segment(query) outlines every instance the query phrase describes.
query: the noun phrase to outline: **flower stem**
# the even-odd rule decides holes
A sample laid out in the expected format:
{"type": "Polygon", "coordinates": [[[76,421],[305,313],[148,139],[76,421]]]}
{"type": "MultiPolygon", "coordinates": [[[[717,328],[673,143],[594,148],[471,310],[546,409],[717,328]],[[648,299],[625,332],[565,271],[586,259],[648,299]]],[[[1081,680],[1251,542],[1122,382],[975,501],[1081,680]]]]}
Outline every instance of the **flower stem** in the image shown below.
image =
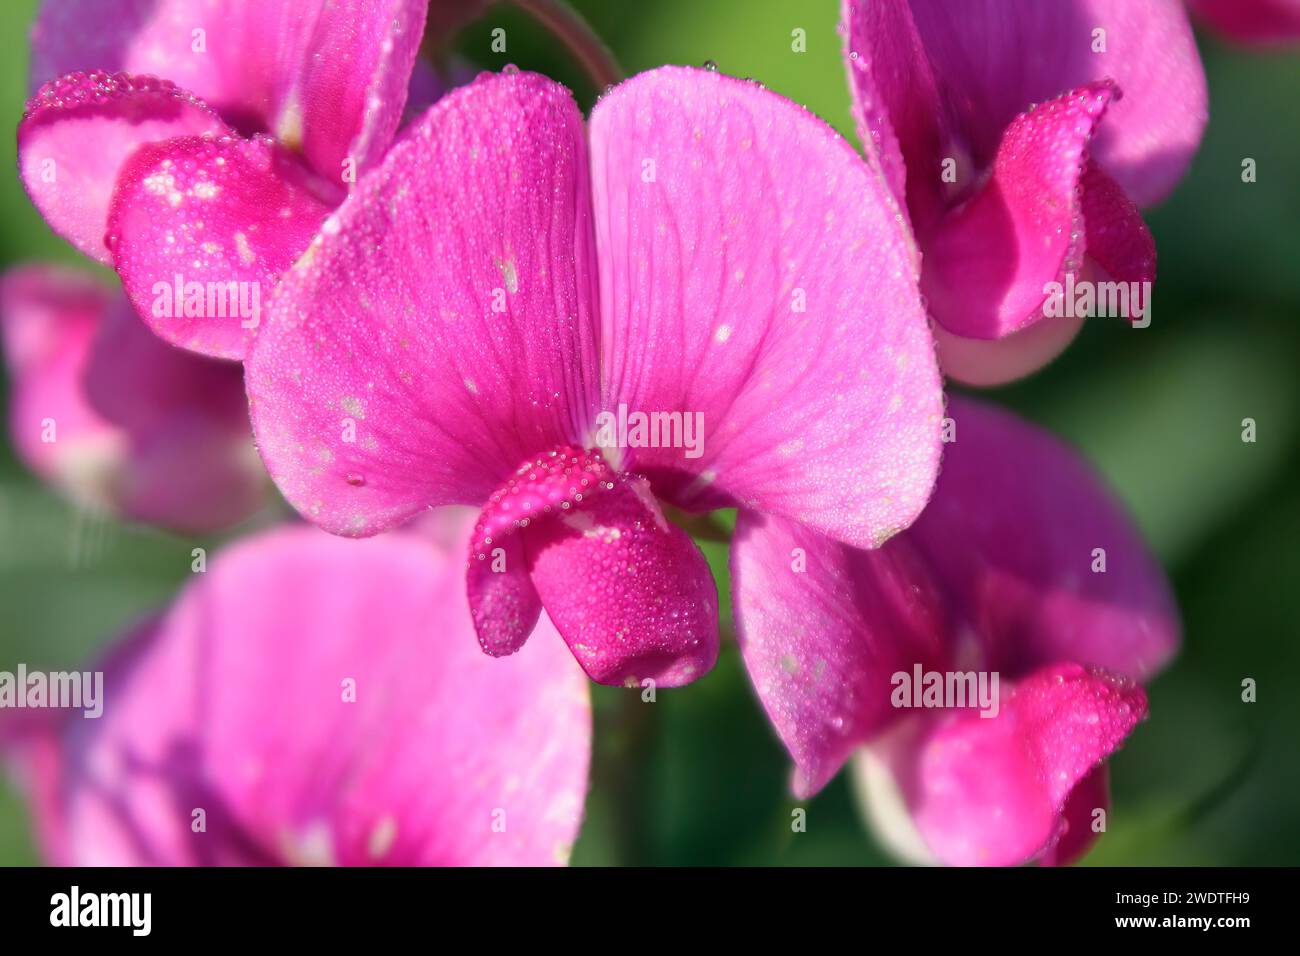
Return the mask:
{"type": "Polygon", "coordinates": [[[564,0],[512,0],[515,6],[523,10],[541,25],[563,42],[583,68],[599,92],[624,80],[625,74],[607,46],[580,14],[564,0]]]}

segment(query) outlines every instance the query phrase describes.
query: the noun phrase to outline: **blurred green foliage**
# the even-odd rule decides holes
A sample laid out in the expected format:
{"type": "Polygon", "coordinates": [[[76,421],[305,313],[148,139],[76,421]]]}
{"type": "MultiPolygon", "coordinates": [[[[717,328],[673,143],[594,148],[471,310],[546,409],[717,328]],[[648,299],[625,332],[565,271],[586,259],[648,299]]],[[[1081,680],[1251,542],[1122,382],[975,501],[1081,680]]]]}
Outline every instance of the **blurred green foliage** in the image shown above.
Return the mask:
{"type": "MultiPolygon", "coordinates": [[[[1126,501],[1171,575],[1185,619],[1185,646],[1175,665],[1151,687],[1151,718],[1114,760],[1111,829],[1087,862],[1114,864],[1267,864],[1300,862],[1300,747],[1300,586],[1300,453],[1296,364],[1300,351],[1300,54],[1245,52],[1201,36],[1212,99],[1211,125],[1191,172],[1166,205],[1149,215],[1160,255],[1152,327],[1141,332],[1098,321],[1048,370],[995,396],[1080,446],[1126,501]],[[1247,676],[1259,681],[1259,703],[1242,704],[1239,683],[1247,676]],[[1258,421],[1258,443],[1244,445],[1239,434],[1245,416],[1258,421]],[[1241,183],[1242,158],[1258,160],[1258,183],[1241,183]]],[[[733,645],[727,645],[715,673],[689,689],[660,692],[656,706],[629,708],[625,692],[596,688],[597,749],[587,821],[574,855],[575,863],[732,864],[867,864],[888,862],[859,823],[843,775],[808,805],[807,833],[791,833],[787,761],[757,705],[733,645]]],[[[7,445],[0,441],[0,668],[75,666],[135,616],[166,601],[187,576],[194,542],[77,513],[25,475],[7,445]]],[[[667,63],[716,62],[722,71],[753,78],[806,105],[856,142],[836,31],[838,0],[587,0],[578,4],[630,73],[667,63]],[[807,53],[791,52],[793,28],[807,30],[807,53]]],[[[500,6],[457,38],[458,53],[486,70],[512,62],[569,83],[587,107],[596,95],[567,56],[515,9],[500,6]],[[507,27],[508,54],[488,53],[490,30],[507,27]]],[[[5,265],[32,259],[80,260],[40,221],[12,173],[0,179],[0,257],[5,265]]],[[[26,96],[26,30],[37,0],[12,0],[0,6],[0,110],[11,132],[26,96]]],[[[13,790],[0,787],[0,864],[34,862],[22,804],[13,790]]],[[[725,576],[725,547],[709,546],[714,569],[725,576]]],[[[13,169],[13,138],[7,132],[3,148],[13,169]]]]}

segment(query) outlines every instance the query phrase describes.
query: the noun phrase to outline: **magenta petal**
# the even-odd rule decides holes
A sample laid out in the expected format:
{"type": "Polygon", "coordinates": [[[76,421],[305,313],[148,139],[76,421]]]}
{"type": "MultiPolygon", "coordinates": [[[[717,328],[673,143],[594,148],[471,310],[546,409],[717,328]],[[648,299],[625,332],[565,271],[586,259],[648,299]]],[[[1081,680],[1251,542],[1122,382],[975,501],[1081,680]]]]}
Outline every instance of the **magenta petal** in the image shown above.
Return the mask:
{"type": "Polygon", "coordinates": [[[42,81],[60,73],[98,68],[165,76],[214,106],[231,124],[246,132],[267,132],[302,154],[319,174],[335,184],[379,160],[396,131],[424,26],[427,3],[416,0],[282,0],[249,3],[224,0],[115,0],[111,14],[101,0],[46,0],[33,30],[33,76],[42,81]]]}
{"type": "Polygon", "coordinates": [[[932,502],[909,532],[954,600],[956,609],[985,644],[990,667],[1016,674],[1057,660],[1074,660],[1144,680],[1162,667],[1175,652],[1179,639],[1178,617],[1164,574],[1119,502],[1078,455],[1048,433],[996,408],[953,396],[948,409],[956,427],[956,441],[949,445],[932,502]]]}
{"type": "Polygon", "coordinates": [[[1300,39],[1300,3],[1295,0],[1188,0],[1190,7],[1197,16],[1216,31],[1238,42],[1268,45],[1294,42],[1300,39]]]}
{"type": "Polygon", "coordinates": [[[1115,104],[1093,150],[1105,170],[1142,206],[1165,196],[1183,174],[1200,140],[1207,116],[1206,82],[1186,13],[1178,0],[1053,0],[845,0],[850,66],[860,121],[888,159],[892,142],[906,167],[908,200],[919,233],[924,231],[934,210],[940,161],[949,156],[979,172],[991,162],[1004,128],[1022,111],[1078,87],[1109,78],[1125,91],[1125,99],[1115,104]]]}
{"type": "MultiPolygon", "coordinates": [[[[1081,206],[1085,227],[1087,256],[1100,269],[1104,279],[1132,283],[1155,282],[1156,253],[1154,240],[1137,207],[1123,192],[1117,183],[1094,162],[1089,161],[1081,185],[1081,206]]],[[[1133,302],[1129,318],[1136,318],[1141,309],[1133,302]]]]}
{"type": "Polygon", "coordinates": [[[109,217],[110,243],[116,268],[137,312],[163,340],[202,354],[231,359],[243,359],[262,321],[262,312],[280,278],[305,251],[339,195],[335,195],[282,147],[262,136],[248,141],[232,135],[215,138],[186,137],[141,147],[122,170],[109,217]]]}
{"type": "Polygon", "coordinates": [[[1097,811],[1109,814],[1110,803],[1109,790],[1109,764],[1104,762],[1088,773],[1070,792],[1063,809],[1057,840],[1038,858],[1041,865],[1064,866],[1077,861],[1093,846],[1102,831],[1094,829],[1099,820],[1104,821],[1104,817],[1099,817],[1097,811]]]}
{"type": "Polygon", "coordinates": [[[128,657],[129,667],[111,670],[104,693],[110,704],[98,720],[69,719],[57,741],[60,760],[52,766],[45,745],[39,809],[52,847],[65,847],[62,864],[233,864],[547,865],[565,861],[581,818],[590,748],[590,718],[585,679],[549,626],[519,654],[507,661],[487,660],[475,646],[458,559],[410,534],[351,543],[301,527],[262,534],[218,555],[128,657]],[[205,810],[206,832],[191,830],[195,808],[205,810]]]}
{"type": "Polygon", "coordinates": [[[168,81],[151,77],[97,72],[69,74],[47,84],[30,100],[18,130],[19,169],[30,198],[54,230],[83,252],[107,264],[111,259],[105,240],[110,202],[119,170],[137,147],[148,142],[184,135],[222,132],[226,127],[214,111],[191,95],[168,81]]]}
{"type": "Polygon", "coordinates": [[[718,616],[716,587],[704,556],[688,535],[664,518],[644,479],[626,477],[571,511],[533,523],[522,533],[531,578],[549,617],[587,674],[598,683],[636,685],[647,678],[663,688],[694,682],[712,668],[718,653],[718,616]]]}
{"type": "Polygon", "coordinates": [[[874,552],[844,546],[791,521],[741,511],[732,548],[731,567],[737,633],[747,671],[772,724],[796,763],[794,793],[801,799],[818,791],[838,770],[857,745],[880,731],[899,714],[890,705],[891,675],[919,663],[928,669],[939,667],[946,658],[947,620],[938,592],[905,535],[874,552]]]}
{"type": "Polygon", "coordinates": [[[312,520],[333,532],[360,535],[391,527],[432,504],[484,502],[519,466],[543,450],[581,442],[594,418],[599,386],[587,174],[581,117],[568,91],[538,75],[522,73],[489,77],[451,92],[430,109],[323,228],[321,239],[285,278],[246,367],[254,423],[265,461],[288,500],[312,520]]]}
{"type": "Polygon", "coordinates": [[[266,477],[252,447],[240,372],[236,366],[197,357],[163,344],[143,326],[124,297],[82,273],[48,267],[26,267],[7,274],[0,289],[0,322],[12,383],[11,423],[16,447],[27,466],[80,503],[110,509],[127,517],[184,531],[206,531],[227,526],[251,514],[264,501],[266,477]]]}
{"type": "Polygon", "coordinates": [[[895,736],[882,754],[922,839],[936,859],[948,865],[1013,865],[1029,861],[1050,848],[1060,835],[1065,807],[1074,788],[1120,745],[1147,711],[1145,693],[1130,681],[1072,664],[1058,664],[1039,670],[1009,690],[1003,684],[1000,710],[995,717],[981,717],[979,710],[965,709],[918,715],[917,733],[895,736]]]}
{"type": "Polygon", "coordinates": [[[480,642],[485,652],[497,657],[515,652],[530,635],[543,606],[529,575],[521,533],[534,522],[548,520],[589,504],[591,498],[612,488],[615,476],[599,453],[571,447],[552,450],[522,465],[506,484],[492,494],[482,511],[471,536],[467,579],[468,597],[480,642]]]}
{"type": "Polygon", "coordinates": [[[629,448],[632,470],[645,472],[679,505],[698,508],[720,491],[744,507],[790,517],[850,543],[873,546],[911,522],[925,501],[937,466],[940,399],[932,342],[913,278],[913,250],[886,184],[834,131],[800,107],[754,83],[699,69],[664,66],[618,85],[592,110],[591,129],[596,242],[599,249],[605,409],[702,415],[703,441],[694,458],[683,448],[629,448]]]}
{"type": "Polygon", "coordinates": [[[1048,282],[1061,282],[1066,273],[1078,270],[1084,252],[1080,183],[1087,162],[1087,143],[1115,93],[1112,84],[1101,83],[1072,92],[1016,118],[1008,127],[999,146],[991,177],[967,203],[951,212],[926,240],[922,284],[935,319],[949,331],[965,337],[984,339],[1002,338],[1039,320],[1048,282]]]}
{"type": "Polygon", "coordinates": [[[125,437],[88,401],[84,381],[97,331],[112,299],[106,286],[84,273],[50,266],[25,266],[6,273],[0,284],[0,325],[10,387],[9,422],[14,447],[26,466],[47,481],[55,482],[81,501],[105,504],[109,495],[107,475],[125,453],[125,437]]]}

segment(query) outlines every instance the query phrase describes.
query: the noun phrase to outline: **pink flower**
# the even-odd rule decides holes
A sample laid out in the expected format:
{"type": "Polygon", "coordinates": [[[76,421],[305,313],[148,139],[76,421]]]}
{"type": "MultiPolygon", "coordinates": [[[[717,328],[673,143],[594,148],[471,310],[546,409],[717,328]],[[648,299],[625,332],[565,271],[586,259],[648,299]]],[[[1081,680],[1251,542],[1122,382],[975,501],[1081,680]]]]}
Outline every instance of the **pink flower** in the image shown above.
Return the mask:
{"type": "Polygon", "coordinates": [[[1300,2],[1296,0],[1188,0],[1190,8],[1204,23],[1219,33],[1237,42],[1265,46],[1293,43],[1300,39],[1300,2]]]}
{"type": "Polygon", "coordinates": [[[1068,304],[1060,317],[1050,295],[1071,280],[1127,282],[1130,319],[1138,299],[1149,306],[1149,284],[1154,278],[1156,250],[1138,208],[1161,200],[1178,182],[1199,143],[1207,112],[1205,80],[1186,14],[1178,0],[1055,0],[845,0],[846,56],[862,139],[910,220],[920,252],[921,286],[930,307],[945,373],[976,385],[1002,382],[1032,371],[1063,350],[1083,321],[1068,304]]]}
{"type": "Polygon", "coordinates": [[[0,331],[11,384],[10,427],[17,453],[31,470],[85,505],[106,508],[131,518],[187,531],[209,530],[229,525],[251,514],[265,500],[266,476],[252,444],[239,368],[173,349],[150,334],[121,295],[85,273],[51,266],[26,266],[8,272],[0,281],[0,331]]]}
{"type": "Polygon", "coordinates": [[[1093,837],[1094,810],[1105,808],[1104,763],[1147,711],[1141,686],[1172,657],[1180,627],[1165,578],[1120,507],[1075,454],[1047,434],[991,407],[953,398],[950,413],[957,426],[932,501],[914,525],[877,552],[846,548],[788,520],[740,513],[732,559],[733,593],[743,657],[763,705],[795,762],[794,790],[801,798],[819,790],[855,752],[870,811],[888,843],[907,858],[957,864],[1012,864],[1034,859],[1065,861],[1083,852],[1093,837]],[[975,674],[992,693],[982,701],[916,697],[928,675],[975,674]]]}
{"type": "Polygon", "coordinates": [[[399,126],[428,5],[420,0],[271,0],[237,4],[222,0],[128,0],[108,6],[97,0],[47,0],[33,29],[33,76],[48,81],[31,100],[18,130],[21,175],[31,198],[53,228],[85,253],[116,268],[136,311],[165,340],[212,356],[242,358],[261,320],[256,308],[235,315],[212,295],[228,288],[271,293],[279,277],[304,251],[326,214],[341,201],[357,175],[379,162],[399,126]]]}
{"type": "Polygon", "coordinates": [[[86,719],[80,711],[43,711],[56,718],[10,732],[10,755],[31,796],[43,854],[55,865],[145,865],[326,864],[349,865],[546,865],[566,862],[581,819],[589,759],[591,730],[587,682],[558,641],[538,640],[510,662],[487,661],[473,646],[471,623],[461,595],[460,560],[412,534],[397,534],[362,543],[340,541],[303,526],[260,534],[216,556],[167,611],[141,624],[110,650],[103,664],[102,717],[86,719]]]}
{"type": "Polygon", "coordinates": [[[490,655],[512,654],[523,644],[543,607],[588,674],[601,683],[685,683],[709,670],[717,654],[716,590],[702,553],[661,511],[660,500],[691,512],[736,505],[793,520],[855,547],[878,544],[913,520],[930,492],[938,459],[942,395],[928,330],[909,264],[912,252],[883,182],[830,127],[756,84],[701,70],[665,67],[621,83],[595,106],[588,131],[568,91],[539,75],[489,75],[442,98],[362,182],[285,280],[246,367],[255,431],[271,474],[292,505],[328,531],[361,537],[392,527],[428,507],[459,502],[483,508],[470,555],[468,591],[480,642],[490,655]],[[616,428],[638,415],[677,416],[677,435],[698,424],[691,448],[616,428]]]}

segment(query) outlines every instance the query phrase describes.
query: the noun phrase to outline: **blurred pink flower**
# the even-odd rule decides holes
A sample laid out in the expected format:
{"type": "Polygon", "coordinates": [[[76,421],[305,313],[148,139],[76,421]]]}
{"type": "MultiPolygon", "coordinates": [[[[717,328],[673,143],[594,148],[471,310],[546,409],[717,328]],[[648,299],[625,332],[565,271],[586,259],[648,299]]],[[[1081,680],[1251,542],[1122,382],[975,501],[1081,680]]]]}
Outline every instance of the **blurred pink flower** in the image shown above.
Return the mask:
{"type": "Polygon", "coordinates": [[[1207,115],[1206,83],[1187,16],[1177,0],[845,0],[846,58],[860,132],[869,156],[880,165],[917,238],[920,274],[946,374],[977,385],[1006,381],[1034,370],[1058,354],[1078,331],[1082,318],[1043,316],[1048,284],[1074,279],[1142,284],[1155,278],[1155,248],[1137,207],[1158,202],[1177,184],[1199,143],[1207,115]]]}
{"type": "Polygon", "coordinates": [[[31,470],[85,505],[105,508],[130,518],[188,532],[225,527],[251,514],[264,502],[269,485],[253,447],[240,368],[169,347],[146,330],[122,295],[84,272],[33,264],[12,270],[0,280],[0,336],[10,378],[10,428],[18,455],[31,470]]]}
{"type": "Polygon", "coordinates": [[[1264,46],[1294,43],[1300,40],[1300,0],[1188,0],[1190,7],[1200,20],[1217,32],[1237,42],[1264,46]]]}
{"type": "Polygon", "coordinates": [[[1180,638],[1177,614],[1163,574],[1119,506],[1077,455],[1046,433],[991,407],[953,398],[951,408],[956,440],[948,445],[934,497],[915,525],[876,552],[847,548],[787,519],[740,514],[732,556],[733,594],[743,657],[761,701],[795,763],[794,790],[802,798],[819,790],[856,751],[869,811],[887,844],[912,859],[958,864],[1013,864],[1036,858],[1061,862],[1080,854],[1093,839],[1092,810],[1105,807],[1104,759],[1120,745],[1147,709],[1140,686],[1174,655],[1180,638]],[[1000,696],[984,717],[975,706],[906,709],[916,698],[890,699],[916,670],[934,673],[983,673],[1000,696]]]}
{"type": "Polygon", "coordinates": [[[135,627],[97,666],[104,671],[102,718],[88,720],[78,711],[44,711],[34,723],[8,726],[7,754],[32,800],[40,845],[49,863],[60,865],[550,865],[566,862],[579,828],[587,782],[591,728],[587,681],[557,640],[538,640],[510,662],[489,661],[476,650],[462,592],[461,560],[414,535],[396,534],[365,542],[345,542],[303,526],[262,533],[218,554],[167,611],[135,627]]]}
{"type": "Polygon", "coordinates": [[[930,336],[910,269],[908,237],[891,212],[885,184],[835,132],[803,110],[758,85],[703,70],[665,67],[621,83],[597,103],[587,132],[568,90],[534,73],[489,74],[443,98],[362,182],[285,280],[247,365],[254,425],[264,459],[283,493],[308,519],[337,534],[364,536],[389,528],[432,506],[463,502],[483,509],[470,557],[468,589],[480,641],[490,655],[510,654],[522,645],[543,607],[588,674],[601,683],[686,683],[710,669],[717,655],[716,590],[704,557],[685,533],[665,519],[657,498],[692,512],[736,505],[793,519],[854,546],[877,544],[912,521],[930,492],[938,459],[942,399],[930,336]],[[601,438],[601,414],[666,414],[701,422],[697,446],[682,448],[601,438]]]}
{"type": "Polygon", "coordinates": [[[305,249],[327,213],[343,199],[351,181],[381,158],[399,127],[428,6],[421,0],[269,0],[241,3],[218,0],[46,0],[32,32],[33,76],[46,83],[29,103],[18,132],[20,170],[30,197],[54,230],[87,254],[116,268],[136,311],[165,340],[208,355],[241,359],[260,322],[256,311],[231,317],[227,308],[185,304],[178,314],[165,287],[250,284],[267,300],[280,276],[305,249]]]}

